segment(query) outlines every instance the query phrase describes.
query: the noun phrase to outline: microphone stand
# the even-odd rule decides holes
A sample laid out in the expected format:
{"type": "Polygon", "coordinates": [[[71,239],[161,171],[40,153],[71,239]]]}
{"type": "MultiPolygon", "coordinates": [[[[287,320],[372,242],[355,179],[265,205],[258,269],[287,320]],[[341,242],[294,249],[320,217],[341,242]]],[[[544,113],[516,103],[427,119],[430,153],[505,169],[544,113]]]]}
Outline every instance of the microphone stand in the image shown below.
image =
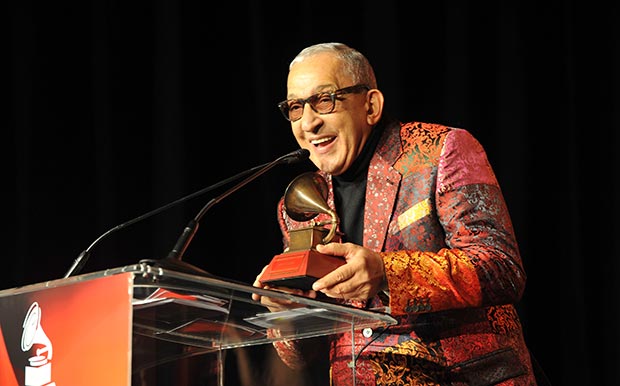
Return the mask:
{"type": "Polygon", "coordinates": [[[154,210],[148,212],[140,216],[125,222],[110,229],[101,235],[84,250],[79,255],[74,261],[63,277],[67,278],[80,272],[90,257],[90,250],[103,239],[111,234],[124,228],[146,219],[161,212],[195,197],[203,194],[242,177],[259,169],[269,164],[268,162],[254,167],[215,184],[178,199],[154,210]]]}
{"type": "MultiPolygon", "coordinates": [[[[277,162],[282,162],[293,163],[308,158],[309,154],[307,150],[303,149],[299,149],[277,159],[269,163],[265,163],[244,171],[217,183],[176,200],[154,210],[148,212],[140,216],[125,222],[110,229],[101,235],[84,250],[79,254],[65,274],[63,278],[67,278],[80,272],[90,257],[91,251],[100,241],[115,232],[141,221],[188,200],[220,187],[231,182],[258,170],[259,172],[263,169],[277,162]]],[[[193,272],[202,272],[203,275],[209,275],[207,272],[196,267],[186,267],[193,272]]],[[[179,270],[183,269],[187,263],[179,263],[179,270]]]]}

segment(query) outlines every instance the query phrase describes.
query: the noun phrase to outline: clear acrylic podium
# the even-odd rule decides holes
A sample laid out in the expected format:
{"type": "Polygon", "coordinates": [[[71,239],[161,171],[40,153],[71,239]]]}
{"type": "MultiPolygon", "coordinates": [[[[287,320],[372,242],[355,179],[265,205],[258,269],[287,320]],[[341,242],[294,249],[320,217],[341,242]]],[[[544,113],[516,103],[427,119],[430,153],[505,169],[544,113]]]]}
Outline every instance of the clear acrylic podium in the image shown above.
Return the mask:
{"type": "MultiPolygon", "coordinates": [[[[0,291],[0,384],[8,386],[54,386],[82,384],[97,385],[132,385],[135,373],[182,358],[210,353],[220,353],[227,349],[266,344],[279,340],[294,340],[343,333],[365,328],[383,329],[397,322],[383,310],[365,310],[270,290],[259,289],[246,284],[217,277],[190,274],[142,263],[37,284],[0,291]],[[273,313],[251,298],[252,293],[288,300],[292,305],[290,309],[273,313]],[[271,329],[279,331],[277,335],[268,333],[271,329]]],[[[214,355],[220,362],[215,365],[222,371],[221,355],[214,355]]]]}

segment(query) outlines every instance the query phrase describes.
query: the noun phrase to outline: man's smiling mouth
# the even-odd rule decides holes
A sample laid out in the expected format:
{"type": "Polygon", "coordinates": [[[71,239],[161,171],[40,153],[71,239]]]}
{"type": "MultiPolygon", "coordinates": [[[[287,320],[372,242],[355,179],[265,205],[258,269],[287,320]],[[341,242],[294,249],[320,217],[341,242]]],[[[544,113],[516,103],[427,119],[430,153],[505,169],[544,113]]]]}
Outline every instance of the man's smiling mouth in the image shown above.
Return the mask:
{"type": "Polygon", "coordinates": [[[336,137],[325,137],[323,138],[310,141],[311,144],[318,147],[320,146],[327,145],[327,144],[332,142],[336,137]]]}

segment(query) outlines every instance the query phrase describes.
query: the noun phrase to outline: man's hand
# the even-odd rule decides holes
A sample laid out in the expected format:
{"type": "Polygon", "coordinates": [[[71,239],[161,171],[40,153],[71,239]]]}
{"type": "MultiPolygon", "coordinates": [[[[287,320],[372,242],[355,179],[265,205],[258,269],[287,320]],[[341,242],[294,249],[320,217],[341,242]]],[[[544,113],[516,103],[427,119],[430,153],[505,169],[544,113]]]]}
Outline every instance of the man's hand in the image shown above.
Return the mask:
{"type": "MultiPolygon", "coordinates": [[[[299,307],[298,303],[284,299],[262,296],[256,293],[252,294],[252,300],[259,301],[272,312],[280,311],[297,307],[299,307]]],[[[260,279],[268,266],[265,266],[256,278],[253,284],[254,287],[266,289],[273,289],[293,294],[312,298],[316,298],[317,294],[315,291],[311,290],[305,291],[300,289],[296,289],[283,287],[276,287],[265,285],[260,282],[260,279]]]]}
{"type": "Polygon", "coordinates": [[[313,285],[313,290],[322,292],[329,297],[353,300],[368,300],[378,293],[385,285],[385,270],[382,258],[379,254],[369,249],[350,243],[328,243],[330,244],[316,246],[317,251],[321,253],[336,256],[341,256],[345,258],[346,263],[318,280],[313,285]]]}

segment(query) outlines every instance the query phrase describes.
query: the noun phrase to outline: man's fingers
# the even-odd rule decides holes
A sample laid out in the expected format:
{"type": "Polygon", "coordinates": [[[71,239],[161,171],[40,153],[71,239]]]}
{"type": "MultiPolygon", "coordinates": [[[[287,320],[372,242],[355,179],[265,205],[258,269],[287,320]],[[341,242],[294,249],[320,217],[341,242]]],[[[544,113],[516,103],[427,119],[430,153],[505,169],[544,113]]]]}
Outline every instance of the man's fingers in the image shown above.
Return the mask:
{"type": "Polygon", "coordinates": [[[316,248],[318,252],[335,256],[339,256],[344,257],[348,249],[346,244],[333,242],[326,244],[317,244],[316,248]]]}

